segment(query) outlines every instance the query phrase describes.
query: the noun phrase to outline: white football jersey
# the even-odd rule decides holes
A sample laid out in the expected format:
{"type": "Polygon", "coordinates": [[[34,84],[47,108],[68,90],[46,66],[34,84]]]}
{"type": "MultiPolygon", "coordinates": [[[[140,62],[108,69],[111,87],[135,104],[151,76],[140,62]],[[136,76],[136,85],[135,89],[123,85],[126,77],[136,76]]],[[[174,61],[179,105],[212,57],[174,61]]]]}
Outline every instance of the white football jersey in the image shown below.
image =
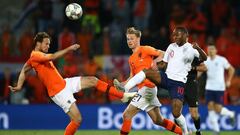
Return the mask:
{"type": "Polygon", "coordinates": [[[209,56],[207,59],[208,60],[204,62],[208,70],[207,71],[207,76],[206,87],[205,85],[206,90],[220,91],[224,91],[225,90],[225,86],[224,71],[230,67],[230,65],[226,58],[218,55],[213,59],[212,60],[209,56]]]}
{"type": "Polygon", "coordinates": [[[168,63],[166,71],[168,78],[176,81],[180,81],[186,84],[188,72],[191,70],[191,64],[195,56],[199,58],[199,52],[195,49],[193,48],[191,44],[187,42],[183,46],[179,46],[175,43],[170,44],[167,49],[164,55],[163,61],[168,63]]]}

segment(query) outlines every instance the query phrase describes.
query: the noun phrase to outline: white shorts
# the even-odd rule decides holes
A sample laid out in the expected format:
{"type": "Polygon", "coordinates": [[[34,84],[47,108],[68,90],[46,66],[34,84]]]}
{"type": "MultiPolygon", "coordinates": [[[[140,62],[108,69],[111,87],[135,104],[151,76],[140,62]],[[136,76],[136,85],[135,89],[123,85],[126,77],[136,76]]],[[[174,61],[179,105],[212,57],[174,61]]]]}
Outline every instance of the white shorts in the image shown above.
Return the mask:
{"type": "Polygon", "coordinates": [[[142,110],[147,112],[151,110],[155,107],[160,107],[161,105],[161,104],[158,99],[157,96],[157,87],[151,88],[145,87],[146,86],[142,87],[142,88],[138,90],[137,96],[132,99],[130,104],[142,110]],[[145,97],[149,91],[152,93],[152,97],[151,100],[147,100],[145,97]]]}
{"type": "Polygon", "coordinates": [[[81,77],[74,77],[70,78],[65,78],[66,84],[65,88],[58,93],[52,97],[51,98],[55,103],[63,109],[65,113],[69,112],[70,107],[76,100],[73,95],[75,93],[79,92],[81,89],[81,77]]]}

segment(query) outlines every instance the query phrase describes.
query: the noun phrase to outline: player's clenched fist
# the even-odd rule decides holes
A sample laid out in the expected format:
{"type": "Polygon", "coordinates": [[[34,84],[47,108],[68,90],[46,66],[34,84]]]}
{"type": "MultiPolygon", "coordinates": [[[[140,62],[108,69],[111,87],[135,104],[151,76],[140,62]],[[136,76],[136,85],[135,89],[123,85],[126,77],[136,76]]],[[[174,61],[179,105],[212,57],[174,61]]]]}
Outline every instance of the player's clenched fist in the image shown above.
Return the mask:
{"type": "Polygon", "coordinates": [[[68,48],[71,48],[69,49],[75,51],[76,50],[81,47],[80,46],[79,44],[75,44],[73,45],[72,45],[68,48]]]}

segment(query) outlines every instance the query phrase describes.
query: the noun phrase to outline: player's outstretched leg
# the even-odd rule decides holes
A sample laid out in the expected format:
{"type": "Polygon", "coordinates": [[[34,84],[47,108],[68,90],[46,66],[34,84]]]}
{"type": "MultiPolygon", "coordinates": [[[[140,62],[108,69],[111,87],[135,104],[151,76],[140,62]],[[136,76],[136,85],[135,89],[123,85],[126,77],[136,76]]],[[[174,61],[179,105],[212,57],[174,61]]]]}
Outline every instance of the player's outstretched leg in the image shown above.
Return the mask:
{"type": "Polygon", "coordinates": [[[100,80],[97,78],[93,76],[88,76],[90,77],[81,77],[81,89],[84,89],[94,87],[99,91],[115,96],[119,98],[122,102],[126,102],[132,98],[136,95],[136,92],[132,93],[125,93],[121,91],[118,91],[115,87],[111,86],[105,82],[100,80]]]}

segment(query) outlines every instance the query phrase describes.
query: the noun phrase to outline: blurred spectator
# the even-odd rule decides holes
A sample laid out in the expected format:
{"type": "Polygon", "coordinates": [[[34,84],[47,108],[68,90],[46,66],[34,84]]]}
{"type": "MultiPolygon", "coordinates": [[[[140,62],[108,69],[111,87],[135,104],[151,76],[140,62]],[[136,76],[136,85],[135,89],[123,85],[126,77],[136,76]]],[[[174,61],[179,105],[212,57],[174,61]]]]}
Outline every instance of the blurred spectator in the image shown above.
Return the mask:
{"type": "Polygon", "coordinates": [[[95,61],[93,56],[90,56],[88,60],[87,59],[84,65],[84,71],[85,75],[90,76],[95,76],[97,72],[100,67],[99,66],[95,61]]]}
{"type": "Polygon", "coordinates": [[[59,47],[58,44],[58,37],[56,29],[53,27],[48,27],[47,32],[51,37],[51,42],[50,47],[48,52],[51,53],[53,53],[57,51],[59,47]]]}
{"type": "Polygon", "coordinates": [[[59,50],[65,49],[66,48],[75,43],[75,37],[74,33],[73,33],[70,31],[69,30],[67,27],[64,27],[62,32],[60,34],[59,32],[58,40],[59,50]]]}
{"type": "Polygon", "coordinates": [[[133,20],[134,26],[138,28],[138,29],[142,31],[143,30],[147,28],[149,28],[149,18],[152,10],[152,6],[150,1],[148,0],[136,0],[134,4],[133,11],[133,20]]]}
{"type": "Polygon", "coordinates": [[[189,21],[189,23],[188,27],[189,31],[197,33],[201,36],[205,34],[206,30],[207,19],[206,18],[204,14],[200,11],[201,10],[197,8],[197,4],[193,2],[190,6],[189,9],[190,10],[186,12],[188,13],[187,21],[189,21]]]}
{"type": "Polygon", "coordinates": [[[240,77],[235,75],[232,80],[231,85],[227,90],[226,92],[228,93],[229,99],[230,101],[229,102],[234,105],[240,105],[240,77]]]}
{"type": "Polygon", "coordinates": [[[121,27],[119,18],[115,18],[111,24],[109,26],[109,34],[111,49],[111,54],[113,55],[120,54],[124,54],[126,49],[126,48],[123,44],[125,43],[123,39],[124,33],[125,33],[125,29],[121,29],[121,27]]]}
{"type": "Polygon", "coordinates": [[[37,20],[38,30],[36,31],[46,31],[49,25],[52,25],[53,21],[52,18],[53,20],[52,16],[53,6],[52,0],[39,0],[37,10],[37,16],[38,14],[37,20]]]}
{"type": "Polygon", "coordinates": [[[1,79],[1,85],[0,89],[1,89],[0,91],[2,91],[1,94],[1,96],[0,101],[6,103],[10,103],[10,94],[11,92],[9,88],[8,87],[10,84],[11,86],[11,73],[10,68],[5,68],[3,72],[3,75],[1,79]]]}
{"type": "Polygon", "coordinates": [[[100,0],[86,0],[83,2],[83,6],[85,9],[84,15],[82,19],[82,24],[85,28],[86,26],[93,27],[94,29],[94,33],[96,34],[100,33],[101,30],[99,20],[98,14],[100,6],[100,0]]]}
{"type": "Polygon", "coordinates": [[[32,76],[31,74],[26,77],[26,81],[28,86],[28,90],[27,93],[29,100],[30,103],[38,103],[42,104],[45,103],[49,103],[49,100],[46,89],[42,83],[37,76],[33,74],[32,76]]]}
{"type": "Polygon", "coordinates": [[[176,27],[177,26],[182,26],[188,28],[189,24],[187,23],[189,23],[187,19],[186,18],[186,12],[182,6],[178,4],[174,4],[172,8],[170,16],[170,20],[169,24],[170,32],[172,32],[176,27]]]}
{"type": "Polygon", "coordinates": [[[99,10],[99,19],[101,27],[104,28],[104,27],[109,25],[112,22],[113,18],[113,9],[114,11],[113,2],[115,1],[111,0],[101,0],[99,10]]]}
{"type": "Polygon", "coordinates": [[[64,57],[65,61],[65,64],[63,66],[63,77],[66,78],[79,75],[79,72],[78,67],[74,60],[73,61],[73,56],[69,55],[68,55],[64,57]]]}
{"type": "Polygon", "coordinates": [[[113,11],[113,16],[116,18],[118,18],[120,27],[123,29],[126,29],[127,27],[130,23],[130,14],[131,16],[129,1],[127,0],[116,0],[112,1],[113,3],[113,8],[112,13],[113,11]]]}
{"type": "Polygon", "coordinates": [[[160,49],[164,51],[167,49],[169,42],[170,44],[169,32],[167,28],[166,27],[162,27],[160,28],[156,31],[156,32],[152,34],[153,42],[153,47],[157,49],[160,49]]]}
{"type": "Polygon", "coordinates": [[[211,14],[211,21],[209,21],[213,24],[212,25],[210,29],[211,31],[214,35],[214,36],[218,36],[218,35],[220,32],[220,28],[224,26],[226,26],[227,23],[229,19],[228,16],[229,18],[230,9],[228,1],[224,0],[214,0],[212,1],[211,2],[210,12],[211,14]]]}
{"type": "Polygon", "coordinates": [[[115,45],[111,44],[110,33],[109,34],[109,29],[110,28],[106,27],[105,28],[104,27],[101,35],[99,35],[95,36],[95,39],[91,41],[91,43],[90,56],[91,54],[98,55],[109,55],[113,53],[115,45]]]}
{"type": "Polygon", "coordinates": [[[11,32],[9,28],[9,26],[5,26],[5,27],[2,34],[1,33],[0,46],[0,56],[1,58],[6,60],[11,57],[15,57],[19,56],[19,49],[18,51],[16,41],[14,36],[11,32]]]}
{"type": "Polygon", "coordinates": [[[31,28],[26,28],[26,30],[21,34],[18,45],[19,51],[20,49],[21,57],[25,60],[29,57],[31,52],[33,48],[33,33],[31,28]]]}
{"type": "Polygon", "coordinates": [[[89,27],[84,27],[84,25],[81,29],[81,31],[76,34],[76,43],[80,44],[80,48],[81,54],[82,57],[87,58],[89,55],[91,50],[90,49],[90,43],[92,42],[94,34],[93,36],[93,32],[91,28],[89,27]]]}
{"type": "Polygon", "coordinates": [[[61,28],[63,24],[64,20],[65,13],[64,15],[65,9],[65,5],[63,1],[65,0],[52,0],[53,4],[52,5],[52,15],[53,23],[52,27],[53,27],[55,31],[59,32],[59,31],[61,28]]]}
{"type": "Polygon", "coordinates": [[[195,42],[198,43],[198,44],[201,48],[205,50],[206,49],[205,40],[205,34],[200,37],[199,33],[194,32],[189,35],[189,40],[187,40],[191,43],[195,42]]]}

